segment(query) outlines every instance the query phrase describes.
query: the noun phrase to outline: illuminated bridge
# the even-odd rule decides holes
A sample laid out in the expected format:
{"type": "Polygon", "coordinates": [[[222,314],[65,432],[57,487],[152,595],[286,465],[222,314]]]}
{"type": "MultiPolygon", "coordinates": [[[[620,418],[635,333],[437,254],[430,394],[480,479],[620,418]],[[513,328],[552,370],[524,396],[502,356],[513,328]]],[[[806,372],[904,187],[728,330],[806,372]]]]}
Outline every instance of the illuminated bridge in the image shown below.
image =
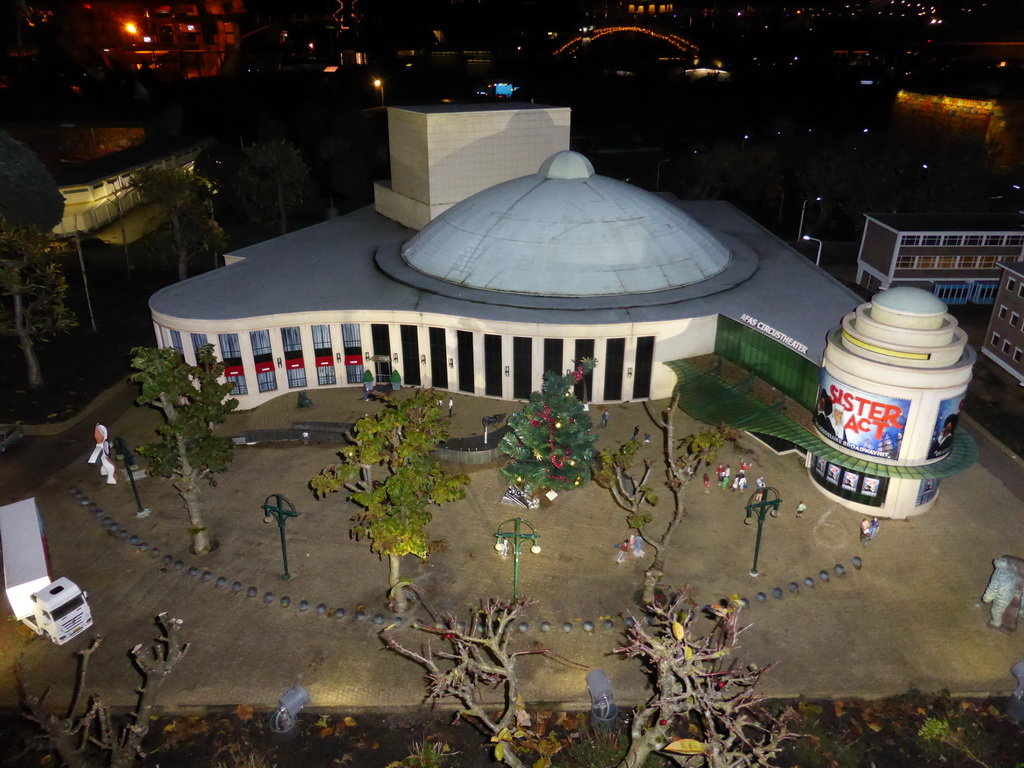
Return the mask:
{"type": "Polygon", "coordinates": [[[578,54],[583,45],[607,35],[623,33],[638,33],[668,43],[684,53],[695,55],[698,53],[698,48],[695,44],[675,33],[665,30],[653,27],[634,25],[623,26],[616,25],[595,28],[587,33],[575,37],[561,46],[553,52],[553,56],[566,55],[574,56],[578,54]]]}

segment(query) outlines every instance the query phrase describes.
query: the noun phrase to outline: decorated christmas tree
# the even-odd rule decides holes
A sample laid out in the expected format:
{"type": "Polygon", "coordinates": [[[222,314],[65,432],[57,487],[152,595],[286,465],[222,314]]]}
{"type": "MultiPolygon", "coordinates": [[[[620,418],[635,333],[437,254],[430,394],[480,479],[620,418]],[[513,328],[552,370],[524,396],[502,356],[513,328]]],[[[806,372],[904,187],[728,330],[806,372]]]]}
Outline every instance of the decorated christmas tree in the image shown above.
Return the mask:
{"type": "Polygon", "coordinates": [[[542,391],[532,393],[529,404],[509,419],[509,429],[499,446],[513,461],[502,470],[510,482],[529,492],[544,488],[559,491],[582,487],[590,478],[596,435],[591,433],[591,420],[573,391],[573,385],[595,366],[593,360],[583,359],[572,374],[564,376],[545,371],[542,391]]]}

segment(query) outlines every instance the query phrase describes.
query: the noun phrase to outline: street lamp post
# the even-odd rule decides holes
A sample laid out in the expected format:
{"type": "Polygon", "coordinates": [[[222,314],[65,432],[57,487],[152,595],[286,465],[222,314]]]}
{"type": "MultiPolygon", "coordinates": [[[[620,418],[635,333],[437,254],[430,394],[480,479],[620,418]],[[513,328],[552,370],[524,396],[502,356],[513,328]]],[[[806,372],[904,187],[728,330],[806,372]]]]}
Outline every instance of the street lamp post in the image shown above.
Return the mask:
{"type": "Polygon", "coordinates": [[[532,541],[531,552],[538,555],[541,551],[539,544],[539,535],[534,525],[523,518],[517,517],[506,520],[499,525],[495,535],[497,539],[494,549],[505,554],[511,540],[514,556],[513,601],[518,601],[519,567],[520,552],[523,541],[532,541]],[[509,523],[514,523],[513,529],[506,531],[501,530],[509,523]],[[530,533],[521,532],[524,525],[529,527],[530,533]]]}
{"type": "MultiPolygon", "coordinates": [[[[801,240],[803,233],[803,228],[805,219],[805,215],[809,200],[805,199],[802,204],[797,237],[797,243],[801,240]]],[[[819,202],[823,199],[820,196],[815,198],[815,202],[819,202]]]]}
{"type": "Polygon", "coordinates": [[[750,574],[755,577],[759,575],[757,568],[763,525],[766,516],[770,513],[773,517],[777,517],[779,508],[782,500],[779,496],[777,489],[767,486],[755,491],[751,496],[746,507],[746,518],[743,523],[750,525],[752,516],[756,514],[758,524],[753,563],[750,574]]]}
{"type": "Polygon", "coordinates": [[[284,572],[282,576],[283,580],[290,580],[290,575],[288,567],[285,532],[285,526],[287,519],[299,516],[292,503],[282,494],[276,493],[267,497],[262,507],[264,514],[264,522],[269,523],[272,518],[276,520],[279,527],[282,551],[284,572]],[[271,500],[276,500],[276,504],[271,504],[271,500]]]}
{"type": "Polygon", "coordinates": [[[137,517],[142,518],[149,516],[150,510],[142,506],[134,475],[134,470],[138,469],[133,455],[123,437],[117,436],[114,441],[114,447],[116,455],[124,460],[125,468],[137,505],[137,517]]]}
{"type": "Polygon", "coordinates": [[[656,186],[655,190],[660,192],[660,179],[661,167],[664,163],[671,162],[671,158],[666,158],[661,160],[657,162],[656,179],[656,186]]]}
{"type": "Polygon", "coordinates": [[[820,266],[820,259],[821,259],[823,243],[822,240],[812,237],[808,235],[804,235],[802,239],[806,241],[813,241],[818,243],[817,252],[815,263],[816,266],[820,266]]]}
{"type": "Polygon", "coordinates": [[[385,107],[384,84],[382,78],[376,78],[372,81],[375,88],[379,89],[380,93],[381,107],[385,107]]]}

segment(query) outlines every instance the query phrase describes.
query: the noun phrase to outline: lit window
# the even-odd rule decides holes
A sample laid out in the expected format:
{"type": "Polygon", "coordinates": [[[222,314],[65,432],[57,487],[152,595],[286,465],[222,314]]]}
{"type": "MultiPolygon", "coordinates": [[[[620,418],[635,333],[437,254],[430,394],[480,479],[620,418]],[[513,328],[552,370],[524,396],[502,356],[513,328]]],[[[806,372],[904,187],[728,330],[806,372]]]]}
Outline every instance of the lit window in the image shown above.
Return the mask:
{"type": "Polygon", "coordinates": [[[956,267],[957,261],[957,257],[953,256],[942,256],[938,258],[938,267],[944,269],[951,269],[956,267]]]}
{"type": "Polygon", "coordinates": [[[923,269],[935,269],[937,261],[937,257],[931,256],[925,256],[919,258],[918,264],[918,268],[923,269]]]}
{"type": "Polygon", "coordinates": [[[896,262],[896,269],[909,269],[914,268],[916,261],[916,257],[908,256],[898,256],[896,262]]]}

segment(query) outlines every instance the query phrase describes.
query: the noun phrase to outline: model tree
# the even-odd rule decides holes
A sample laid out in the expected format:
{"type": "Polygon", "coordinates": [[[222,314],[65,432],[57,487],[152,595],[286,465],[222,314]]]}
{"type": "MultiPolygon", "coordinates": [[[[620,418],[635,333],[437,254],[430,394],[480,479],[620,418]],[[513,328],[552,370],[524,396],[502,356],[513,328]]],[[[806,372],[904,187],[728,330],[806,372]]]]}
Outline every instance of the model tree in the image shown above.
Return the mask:
{"type": "Polygon", "coordinates": [[[169,256],[176,262],[179,281],[188,277],[188,266],[201,254],[213,252],[214,256],[222,250],[224,243],[223,231],[213,219],[210,204],[213,192],[211,183],[196,174],[180,169],[144,168],[133,173],[131,186],[145,202],[157,205],[167,220],[149,240],[149,248],[154,255],[169,256]]]}
{"type": "Polygon", "coordinates": [[[64,199],[54,178],[41,161],[31,150],[4,131],[0,130],[0,211],[9,222],[22,227],[32,227],[46,232],[60,224],[64,210],[64,199]]]}
{"type": "Polygon", "coordinates": [[[245,149],[245,156],[240,167],[239,188],[240,201],[248,216],[257,223],[278,222],[282,236],[287,233],[287,214],[304,200],[310,183],[310,173],[297,149],[286,141],[271,141],[266,143],[254,145],[245,149]]]}
{"type": "Polygon", "coordinates": [[[231,438],[214,436],[213,428],[225,421],[227,416],[238,404],[237,400],[228,398],[234,383],[221,381],[224,365],[214,357],[212,345],[206,344],[196,351],[196,366],[190,365],[172,348],[134,348],[131,364],[138,372],[131,376],[131,380],[142,385],[142,392],[136,403],[151,404],[163,412],[166,421],[156,430],[162,440],[139,448],[139,453],[149,459],[148,473],[170,478],[184,502],[189,518],[189,529],[195,554],[202,555],[212,551],[214,541],[202,518],[201,488],[204,481],[211,482],[214,474],[224,471],[233,458],[231,438]]]}
{"type": "Polygon", "coordinates": [[[405,586],[411,581],[401,577],[401,559],[406,556],[427,557],[432,547],[425,528],[432,518],[431,507],[464,498],[468,475],[448,473],[430,454],[448,435],[448,420],[443,416],[435,390],[425,390],[405,400],[381,395],[385,406],[377,413],[359,420],[348,438],[352,444],[340,452],[341,462],[326,467],[309,483],[319,499],[332,492],[348,491],[350,500],[363,509],[353,517],[355,536],[369,538],[372,551],[387,559],[389,564],[389,593],[392,609],[400,613],[408,608],[405,586]]]}
{"type": "Polygon", "coordinates": [[[655,462],[644,459],[642,469],[635,467],[638,445],[636,441],[630,441],[616,449],[601,451],[596,462],[595,479],[599,485],[609,490],[616,505],[627,512],[627,523],[653,548],[654,556],[644,575],[642,603],[646,605],[654,602],[656,590],[664,575],[666,560],[674,534],[686,513],[686,492],[691,481],[698,476],[697,469],[713,462],[722,446],[736,437],[735,431],[725,427],[695,432],[676,442],[674,418],[679,396],[675,394],[665,409],[659,413],[654,410],[649,401],[645,404],[649,415],[663,434],[663,460],[665,471],[665,482],[672,497],[673,505],[669,521],[660,536],[651,530],[655,520],[651,509],[660,501],[650,481],[655,462]]]}
{"type": "Polygon", "coordinates": [[[591,359],[583,359],[571,374],[563,376],[549,371],[545,372],[541,392],[532,392],[529,404],[522,410],[512,415],[508,421],[509,429],[500,444],[501,451],[512,458],[512,462],[501,470],[509,482],[531,492],[539,489],[568,490],[580,487],[590,479],[596,436],[591,431],[592,421],[573,391],[573,385],[595,366],[591,359]]]}
{"type": "Polygon", "coordinates": [[[0,217],[0,335],[16,338],[25,360],[29,389],[37,389],[45,385],[34,345],[57,333],[67,331],[77,325],[74,315],[65,303],[67,284],[56,256],[60,248],[50,235],[33,228],[16,226],[0,217]]]}
{"type": "Polygon", "coordinates": [[[653,751],[672,758],[677,765],[713,768],[738,768],[770,765],[785,740],[794,738],[787,728],[793,714],[790,710],[776,717],[763,706],[763,698],[755,690],[762,676],[772,668],[740,663],[734,658],[739,636],[746,628],[738,625],[741,604],[735,596],[726,604],[711,608],[716,624],[705,634],[698,634],[695,624],[699,613],[688,589],[674,594],[666,606],[648,606],[648,621],[634,621],[628,632],[629,645],[615,651],[621,655],[640,659],[651,676],[653,692],[647,702],[635,711],[630,728],[630,748],[618,768],[640,768],[653,751]]]}
{"type": "Polygon", "coordinates": [[[429,642],[418,652],[402,645],[389,630],[380,635],[389,649],[416,662],[426,669],[430,688],[427,700],[437,705],[453,698],[460,706],[458,717],[466,720],[488,737],[496,760],[511,768],[550,768],[553,756],[564,744],[552,733],[538,733],[531,728],[531,719],[526,710],[516,666],[520,656],[542,655],[576,666],[546,649],[532,648],[513,652],[509,647],[523,611],[533,603],[527,600],[506,604],[485,599],[479,608],[474,610],[468,622],[462,622],[454,615],[441,616],[428,605],[432,623],[419,622],[414,626],[440,642],[436,650],[429,642]],[[525,759],[531,753],[538,755],[538,759],[525,759]]]}

